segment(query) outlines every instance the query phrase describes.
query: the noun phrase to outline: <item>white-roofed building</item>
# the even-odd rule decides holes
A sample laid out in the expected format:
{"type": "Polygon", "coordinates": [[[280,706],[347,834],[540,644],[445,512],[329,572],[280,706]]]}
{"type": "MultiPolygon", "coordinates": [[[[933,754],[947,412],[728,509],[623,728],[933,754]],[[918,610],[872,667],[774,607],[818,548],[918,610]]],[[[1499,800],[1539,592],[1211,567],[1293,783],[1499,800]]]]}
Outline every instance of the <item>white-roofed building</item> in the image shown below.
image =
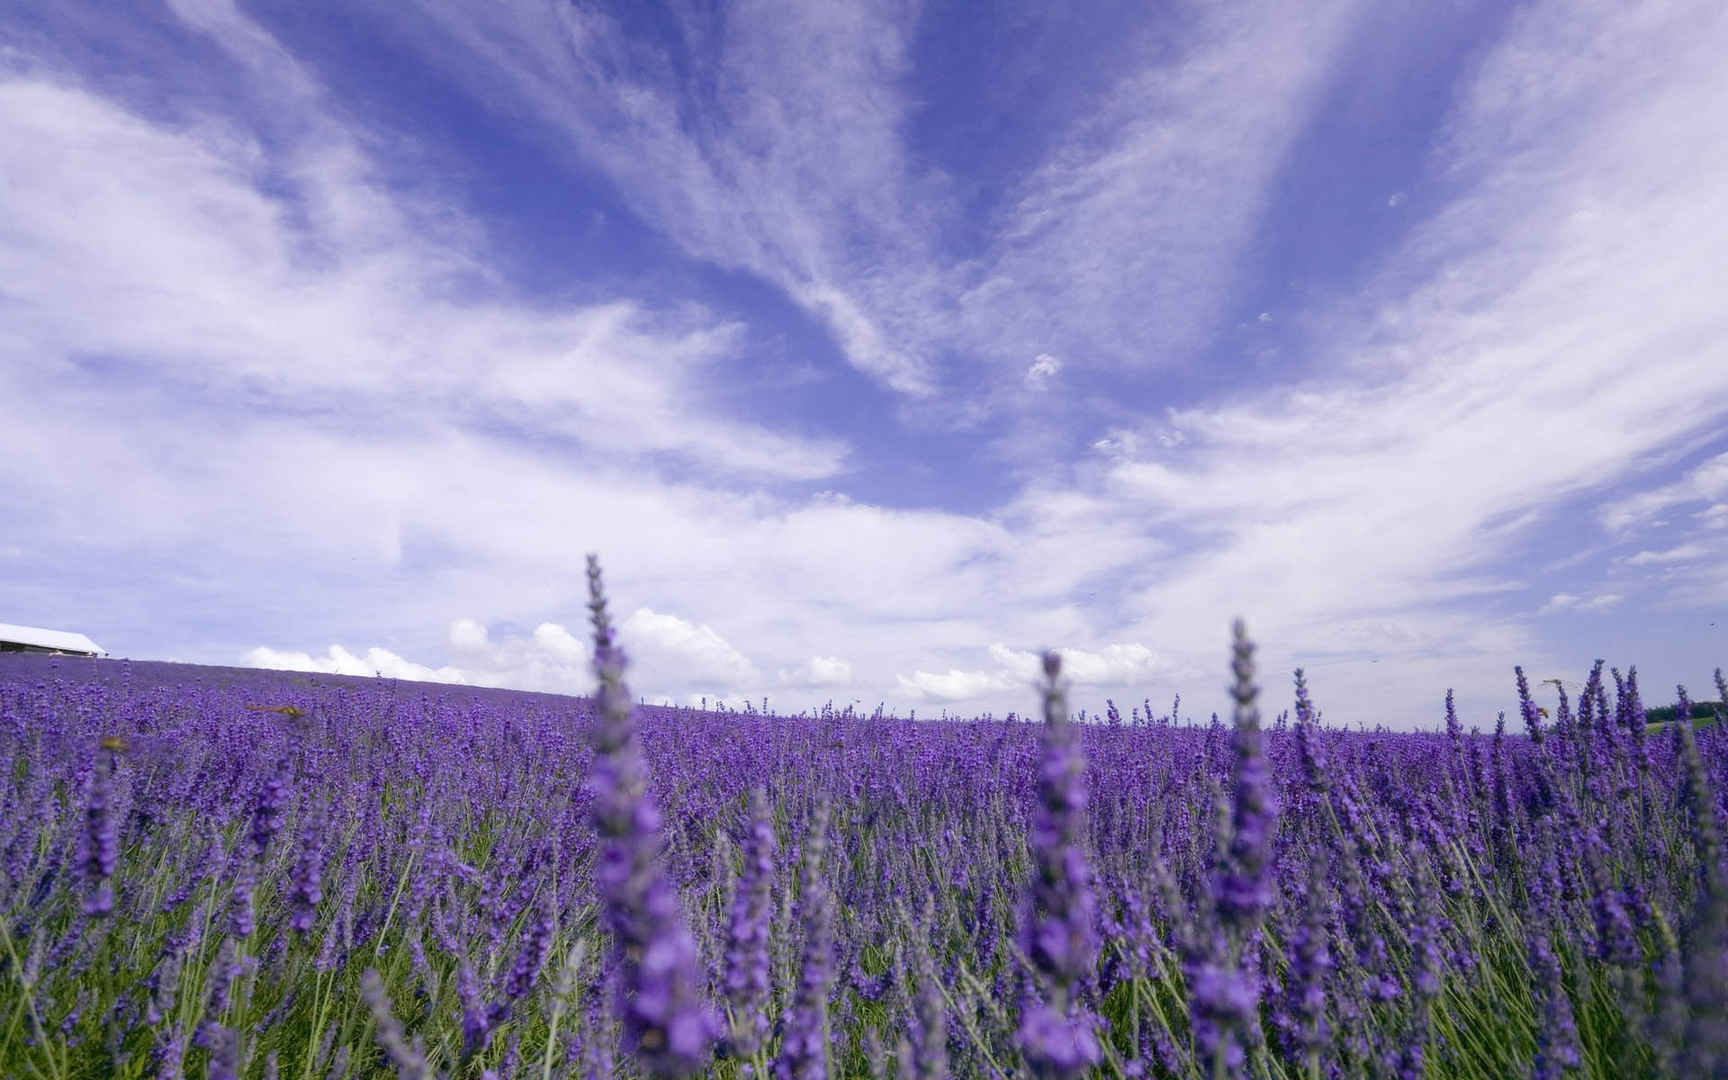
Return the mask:
{"type": "Polygon", "coordinates": [[[6,624],[0,624],[0,652],[56,653],[73,655],[98,656],[106,655],[106,651],[83,634],[6,624]]]}

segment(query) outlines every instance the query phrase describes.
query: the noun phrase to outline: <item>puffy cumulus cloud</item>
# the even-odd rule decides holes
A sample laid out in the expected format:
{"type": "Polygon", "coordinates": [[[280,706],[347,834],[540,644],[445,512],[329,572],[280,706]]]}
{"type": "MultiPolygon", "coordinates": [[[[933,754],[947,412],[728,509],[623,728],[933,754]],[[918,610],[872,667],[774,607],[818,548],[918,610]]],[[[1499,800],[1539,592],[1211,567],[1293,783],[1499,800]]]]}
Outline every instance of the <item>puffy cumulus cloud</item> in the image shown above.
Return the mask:
{"type": "Polygon", "coordinates": [[[246,666],[269,669],[371,677],[377,676],[408,680],[464,684],[476,682],[482,685],[493,685],[482,679],[476,679],[465,672],[450,666],[435,668],[407,660],[391,651],[376,647],[367,650],[363,660],[339,644],[331,644],[325,657],[315,657],[305,652],[283,651],[261,646],[253,648],[242,659],[246,666]]]}
{"type": "Polygon", "coordinates": [[[1539,610],[1537,614],[1548,614],[1565,611],[1589,611],[1602,610],[1618,605],[1624,598],[1618,594],[1602,594],[1591,597],[1586,597],[1565,593],[1554,594],[1539,610]]]}
{"type": "Polygon", "coordinates": [[[780,683],[795,687],[815,687],[838,686],[850,683],[853,677],[852,666],[848,661],[837,657],[815,656],[794,668],[782,669],[779,674],[780,683]]]}
{"type": "Polygon", "coordinates": [[[460,650],[473,650],[484,649],[489,643],[487,627],[472,619],[462,618],[452,622],[448,635],[448,641],[453,648],[460,650]]]}
{"type": "Polygon", "coordinates": [[[545,622],[536,627],[532,637],[534,644],[545,653],[567,663],[579,663],[587,658],[589,646],[584,642],[578,639],[563,626],[555,623],[545,622]]]}
{"type": "Polygon", "coordinates": [[[677,682],[687,684],[709,683],[721,687],[736,687],[755,683],[760,679],[755,665],[727,640],[709,626],[643,607],[636,610],[619,627],[620,640],[629,654],[638,656],[645,671],[671,675],[675,672],[677,682]]]}
{"type": "MultiPolygon", "coordinates": [[[[761,679],[754,663],[710,626],[642,606],[617,625],[618,640],[627,657],[626,681],[634,694],[658,700],[709,698],[755,688],[761,679]]],[[[543,621],[529,635],[492,635],[477,621],[464,618],[452,623],[449,636],[466,670],[478,673],[492,683],[556,692],[586,694],[592,690],[591,643],[558,622],[543,621]]],[[[851,674],[844,661],[817,657],[804,669],[828,681],[851,674]]],[[[798,685],[823,685],[823,681],[806,681],[798,685]]]]}
{"type": "Polygon", "coordinates": [[[1062,369],[1062,363],[1055,357],[1048,354],[1039,354],[1029,366],[1025,374],[1025,384],[1030,388],[1036,390],[1044,389],[1062,369]]]}
{"type": "MultiPolygon", "coordinates": [[[[1129,643],[1113,643],[1095,652],[1068,647],[1055,650],[1062,660],[1062,675],[1077,684],[1105,686],[1125,686],[1162,678],[1180,670],[1180,666],[1164,659],[1144,645],[1129,643]]],[[[997,642],[989,647],[990,656],[1020,683],[1037,680],[1041,671],[1041,658],[1036,652],[1011,649],[997,642]]]]}
{"type": "Polygon", "coordinates": [[[936,673],[917,670],[910,676],[902,674],[896,676],[901,691],[920,699],[928,698],[948,702],[965,701],[1018,688],[1014,679],[1003,672],[952,669],[945,673],[936,673]]]}
{"type": "MultiPolygon", "coordinates": [[[[1042,677],[1041,655],[1037,652],[1013,649],[999,642],[988,647],[988,654],[997,666],[993,670],[952,668],[946,674],[917,670],[912,674],[896,676],[901,690],[919,697],[954,702],[973,700],[995,695],[1017,695],[1029,702],[1035,700],[1035,688],[1042,677]]],[[[1191,673],[1187,666],[1160,656],[1148,647],[1133,643],[1113,643],[1094,651],[1075,648],[1059,648],[1055,650],[1062,659],[1063,677],[1076,686],[1102,687],[1143,686],[1153,682],[1164,683],[1172,677],[1191,673]]]]}
{"type": "Polygon", "coordinates": [[[530,634],[493,633],[484,623],[472,618],[459,618],[450,624],[447,638],[457,663],[477,683],[545,692],[584,695],[592,691],[594,682],[586,644],[557,623],[543,622],[530,634]]]}

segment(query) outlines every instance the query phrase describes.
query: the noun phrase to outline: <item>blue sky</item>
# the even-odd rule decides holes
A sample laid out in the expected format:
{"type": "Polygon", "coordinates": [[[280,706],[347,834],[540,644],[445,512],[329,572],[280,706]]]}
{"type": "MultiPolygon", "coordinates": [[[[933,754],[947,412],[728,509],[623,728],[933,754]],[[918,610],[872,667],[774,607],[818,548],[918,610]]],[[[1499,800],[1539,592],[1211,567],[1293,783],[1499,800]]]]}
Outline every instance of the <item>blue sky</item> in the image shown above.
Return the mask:
{"type": "Polygon", "coordinates": [[[1328,722],[1436,725],[1448,685],[1470,724],[1512,705],[1512,664],[1575,689],[1595,658],[1638,667],[1650,703],[1711,695],[1710,670],[1728,661],[1728,264],[1728,15],[1713,3],[1456,3],[1407,9],[1350,0],[1073,5],[825,2],[658,5],[435,0],[349,6],[181,0],[114,7],[73,1],[0,15],[0,620],[86,632],[118,655],[444,678],[538,689],[586,690],[582,557],[600,552],[641,695],[653,700],[761,700],[791,711],[830,700],[930,714],[1029,711],[1037,649],[1065,649],[1078,708],[1183,697],[1185,713],[1225,712],[1229,621],[1241,614],[1259,645],[1268,715],[1289,704],[1291,668],[1302,664],[1328,722]]]}

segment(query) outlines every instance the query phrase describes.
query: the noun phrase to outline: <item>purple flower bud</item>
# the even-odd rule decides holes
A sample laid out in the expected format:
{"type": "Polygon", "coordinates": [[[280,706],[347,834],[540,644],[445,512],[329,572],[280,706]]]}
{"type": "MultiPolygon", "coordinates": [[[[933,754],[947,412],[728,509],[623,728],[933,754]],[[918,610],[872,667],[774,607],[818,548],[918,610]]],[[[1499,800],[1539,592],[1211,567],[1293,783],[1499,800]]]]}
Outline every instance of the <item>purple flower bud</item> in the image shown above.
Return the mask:
{"type": "Polygon", "coordinates": [[[89,884],[89,894],[84,907],[86,914],[99,917],[108,915],[113,911],[114,899],[111,879],[116,869],[118,857],[118,837],[112,809],[113,797],[113,774],[118,759],[111,753],[99,762],[92,780],[86,818],[84,867],[89,884]]]}
{"type": "Polygon", "coordinates": [[[1279,806],[1268,763],[1263,751],[1254,700],[1259,690],[1251,682],[1253,644],[1247,640],[1244,623],[1239,618],[1234,625],[1234,683],[1232,694],[1236,704],[1234,742],[1236,754],[1236,771],[1231,821],[1231,839],[1226,864],[1214,885],[1214,898],[1220,922],[1227,929],[1247,937],[1257,926],[1272,899],[1272,882],[1268,872],[1271,837],[1277,826],[1279,806]]]}
{"type": "Polygon", "coordinates": [[[461,1004],[461,1023],[464,1040],[464,1057],[470,1057],[485,1048],[490,1032],[490,1015],[483,1000],[477,975],[467,959],[463,958],[458,964],[457,977],[458,998],[461,1004]]]}
{"type": "Polygon", "coordinates": [[[209,1051],[208,1080],[237,1080],[240,1052],[239,1033],[233,1028],[207,1022],[201,1026],[196,1042],[209,1051]]]}
{"type": "Polygon", "coordinates": [[[613,935],[613,962],[618,974],[616,1010],[623,1023],[623,1047],[651,1077],[691,1076],[707,1067],[721,1021],[701,998],[696,949],[671,886],[658,860],[660,817],[648,795],[627,689],[622,679],[626,659],[614,643],[597,558],[589,556],[590,611],[595,635],[595,667],[599,680],[592,737],[595,753],[589,784],[593,797],[593,822],[601,842],[596,877],[604,927],[613,935]]]}
{"type": "Polygon", "coordinates": [[[911,974],[914,983],[912,1027],[903,1075],[912,1080],[946,1080],[949,1074],[947,1013],[942,991],[942,976],[936,969],[929,948],[933,920],[927,912],[912,951],[911,974]]]}
{"type": "Polygon", "coordinates": [[[750,824],[744,847],[744,867],[731,910],[726,957],[725,991],[734,1018],[728,1049],[733,1056],[748,1057],[757,1052],[768,1030],[767,1006],[770,989],[769,933],[776,839],[763,788],[753,789],[750,801],[750,824]]]}
{"type": "MultiPolygon", "coordinates": [[[[1095,929],[1096,905],[1084,851],[1087,805],[1086,760],[1066,711],[1065,692],[1052,674],[1044,686],[1043,754],[1039,776],[1039,800],[1029,838],[1036,873],[1031,886],[1031,905],[1022,935],[1028,956],[1047,983],[1055,1008],[1063,1009],[1073,988],[1094,974],[1098,949],[1095,929]]],[[[1060,660],[1055,653],[1047,653],[1043,664],[1046,672],[1060,672],[1060,660]]]]}
{"type": "Polygon", "coordinates": [[[280,829],[288,799],[287,785],[284,777],[287,767],[285,761],[261,787],[254,809],[250,833],[253,858],[262,860],[270,842],[280,829]]]}
{"type": "Polygon", "coordinates": [[[1024,1009],[1017,1035],[1017,1041],[1035,1075],[1046,1077],[1078,1078],[1083,1076],[1101,1061],[1102,1053],[1096,1034],[1096,1018],[1082,1009],[1066,1013],[1046,1004],[1035,1003],[1024,1009]]]}
{"type": "Polygon", "coordinates": [[[1328,1035],[1325,1023],[1325,987],[1327,978],[1335,966],[1330,950],[1326,906],[1328,902],[1322,863],[1317,858],[1312,866],[1304,921],[1295,928],[1288,943],[1290,959],[1280,1016],[1286,1050],[1299,1063],[1318,1050],[1328,1035]]]}
{"type": "Polygon", "coordinates": [[[316,908],[322,897],[322,879],[327,811],[321,804],[309,817],[303,830],[299,854],[291,874],[290,904],[293,913],[290,919],[290,928],[298,934],[306,934],[311,928],[316,916],[316,908]]]}
{"type": "Polygon", "coordinates": [[[550,951],[554,929],[550,898],[543,898],[541,903],[537,905],[535,915],[530,924],[528,935],[506,980],[503,990],[506,1002],[514,1002],[528,993],[542,970],[550,951]]]}
{"type": "Polygon", "coordinates": [[[256,877],[256,865],[248,859],[242,863],[230,896],[229,919],[229,931],[235,938],[244,939],[250,936],[256,928],[253,899],[256,877]]]}
{"type": "Polygon", "coordinates": [[[803,863],[800,874],[798,899],[801,910],[804,939],[800,980],[773,1073],[780,1080],[825,1080],[828,1074],[827,1001],[833,974],[832,910],[823,867],[827,844],[828,805],[819,801],[813,811],[803,846],[803,863]]]}
{"type": "Polygon", "coordinates": [[[1543,1022],[1538,1034],[1538,1044],[1533,1063],[1533,1076],[1540,1080],[1559,1080],[1564,1070],[1577,1068],[1582,1062],[1571,1002],[1561,981],[1561,967],[1553,952],[1545,925],[1530,932],[1528,955],[1535,982],[1543,996],[1543,1022]]]}
{"type": "MultiPolygon", "coordinates": [[[[1676,723],[1681,743],[1680,760],[1682,795],[1698,865],[1698,877],[1684,960],[1683,986],[1689,1018],[1685,1030],[1682,1070],[1684,1075],[1719,1075],[1728,1068],[1728,868],[1724,864],[1720,821],[1690,721],[1676,723]]],[[[1683,689],[1680,701],[1687,702],[1683,689]]]]}
{"type": "Polygon", "coordinates": [[[376,970],[368,968],[362,975],[361,992],[374,1020],[377,1041],[395,1065],[400,1080],[428,1080],[431,1074],[418,1039],[410,1043],[400,1022],[394,1014],[391,1001],[376,970]]]}
{"type": "Polygon", "coordinates": [[[1528,683],[1521,666],[1514,666],[1521,714],[1525,722],[1527,733],[1533,744],[1541,745],[1543,738],[1538,710],[1530,694],[1528,683]]]}

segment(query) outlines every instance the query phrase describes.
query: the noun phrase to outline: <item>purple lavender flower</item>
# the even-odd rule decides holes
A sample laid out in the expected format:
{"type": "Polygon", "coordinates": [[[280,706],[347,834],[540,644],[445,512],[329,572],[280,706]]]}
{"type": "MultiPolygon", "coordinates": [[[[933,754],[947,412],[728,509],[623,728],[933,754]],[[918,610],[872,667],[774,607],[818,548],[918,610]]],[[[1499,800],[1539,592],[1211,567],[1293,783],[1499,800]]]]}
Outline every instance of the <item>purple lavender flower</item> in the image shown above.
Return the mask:
{"type": "Polygon", "coordinates": [[[1052,1077],[1082,1077],[1101,1060],[1102,1052],[1097,1038],[1095,1017],[1081,1009],[1066,1014],[1048,1004],[1033,1003],[1023,1013],[1018,1035],[1019,1042],[1036,1075],[1052,1077]]]}
{"type": "Polygon", "coordinates": [[[1267,871],[1272,834],[1277,827],[1279,804],[1263,749],[1254,700],[1259,690],[1251,683],[1253,645],[1248,641],[1242,619],[1234,624],[1234,684],[1232,692],[1236,705],[1234,744],[1236,752],[1236,769],[1229,852],[1223,873],[1215,880],[1214,893],[1218,915],[1224,928],[1245,937],[1257,927],[1272,899],[1272,883],[1267,871]]]}
{"type": "Polygon", "coordinates": [[[196,1043],[209,1051],[208,1080],[236,1080],[238,1074],[240,1051],[239,1033],[235,1029],[214,1023],[207,1023],[201,1026],[196,1043]]]}
{"type": "Polygon", "coordinates": [[[1529,961],[1539,991],[1543,999],[1543,1020],[1538,1035],[1538,1045],[1533,1064],[1533,1076],[1538,1080],[1559,1080],[1564,1069],[1578,1068],[1582,1061],[1571,1002],[1561,982],[1561,967],[1553,951],[1545,925],[1531,930],[1529,937],[1529,961]]]}
{"type": "Polygon", "coordinates": [[[942,992],[942,982],[929,951],[933,920],[927,911],[912,949],[911,976],[914,982],[912,1028],[901,1074],[911,1080],[945,1080],[949,1074],[949,1061],[947,1049],[947,1014],[942,992]]]}
{"type": "Polygon", "coordinates": [[[732,906],[726,955],[725,989],[733,1020],[729,1041],[729,1054],[747,1058],[757,1052],[769,1028],[767,1009],[770,981],[768,946],[776,840],[764,789],[756,787],[750,796],[750,823],[744,847],[744,868],[732,906]]]}
{"type": "Polygon", "coordinates": [[[1246,1057],[1240,1034],[1254,1017],[1258,1003],[1258,988],[1242,969],[1213,961],[1204,961],[1188,965],[1187,976],[1191,1025],[1203,1072],[1216,1076],[1220,1070],[1234,1076],[1242,1070],[1246,1057]]]}
{"type": "Polygon", "coordinates": [[[1592,890],[1592,910],[1596,940],[1596,958],[1628,970],[1634,968],[1642,957],[1622,890],[1615,886],[1608,868],[1611,852],[1605,839],[1602,823],[1598,822],[1589,830],[1584,848],[1586,867],[1592,890]]]}
{"type": "Polygon", "coordinates": [[[86,813],[85,850],[84,866],[89,885],[89,894],[84,906],[86,914],[99,917],[110,915],[114,905],[112,882],[118,859],[118,836],[112,808],[114,798],[113,774],[117,765],[117,757],[111,752],[100,760],[92,780],[86,813]]]}
{"type": "Polygon", "coordinates": [[[1528,683],[1521,665],[1514,667],[1521,714],[1526,726],[1526,731],[1533,744],[1540,745],[1544,739],[1540,723],[1540,716],[1537,707],[1530,694],[1528,683]]]}
{"type": "Polygon", "coordinates": [[[825,1080],[828,1074],[828,1031],[827,1000],[833,973],[832,906],[823,871],[829,810],[825,801],[816,803],[804,842],[798,899],[804,935],[801,974],[773,1073],[780,1080],[825,1080]]]}
{"type": "Polygon", "coordinates": [[[253,894],[256,886],[257,865],[252,859],[244,859],[241,864],[230,894],[229,915],[229,933],[238,940],[248,938],[256,928],[253,894]]]}
{"type": "Polygon", "coordinates": [[[464,1057],[468,1058],[485,1048],[491,1029],[491,1019],[483,998],[478,978],[470,962],[465,957],[458,962],[457,977],[458,999],[461,1005],[461,1024],[464,1040],[464,1057]]]}
{"type": "Polygon", "coordinates": [[[1235,775],[1229,814],[1229,843],[1212,876],[1212,894],[1216,930],[1200,935],[1189,943],[1186,967],[1190,1000],[1190,1019],[1203,1072],[1238,1071],[1246,1057],[1246,1041],[1259,1037],[1257,1021],[1259,985],[1245,970],[1252,958],[1247,950],[1273,897],[1268,875],[1270,842],[1277,825],[1278,804],[1261,744],[1252,663],[1253,648],[1241,618],[1233,623],[1233,675],[1235,775]]]}
{"type": "Polygon", "coordinates": [[[1280,1014],[1286,1052],[1297,1062],[1309,1063],[1318,1052],[1328,1036],[1325,1021],[1325,986],[1329,973],[1335,966],[1329,945],[1326,879],[1322,859],[1315,859],[1311,864],[1305,918],[1292,932],[1288,944],[1290,962],[1280,1014]]]}
{"type": "Polygon", "coordinates": [[[291,874],[290,903],[293,914],[290,919],[290,928],[301,936],[310,931],[316,916],[316,908],[322,897],[322,874],[328,813],[324,804],[319,804],[310,814],[303,830],[299,854],[291,874]]]}
{"type": "Polygon", "coordinates": [[[1294,671],[1296,687],[1296,737],[1299,756],[1309,789],[1317,794],[1325,794],[1331,787],[1324,750],[1320,743],[1320,733],[1317,729],[1303,669],[1298,668],[1294,671]]]}
{"type": "Polygon", "coordinates": [[[361,992],[374,1020],[377,1041],[396,1066],[399,1080],[428,1080],[430,1073],[423,1048],[418,1037],[411,1044],[407,1038],[403,1026],[394,1014],[392,1003],[376,970],[368,968],[362,975],[361,992]]]}
{"type": "Polygon", "coordinates": [[[706,1067],[721,1023],[700,996],[696,949],[674,892],[658,862],[660,814],[646,793],[645,770],[640,758],[628,691],[622,679],[626,659],[614,641],[596,556],[588,556],[591,616],[595,639],[595,667],[599,682],[593,738],[595,757],[590,778],[594,826],[602,842],[596,876],[605,927],[613,936],[613,960],[619,975],[616,1007],[624,1028],[623,1046],[652,1077],[692,1076],[706,1067]]]}
{"type": "Polygon", "coordinates": [[[267,851],[270,841],[280,830],[288,798],[287,784],[284,777],[287,767],[285,762],[278,766],[277,770],[261,787],[254,808],[250,834],[253,858],[261,860],[267,851]]]}
{"type": "Polygon", "coordinates": [[[554,926],[554,915],[549,897],[543,897],[540,903],[536,905],[535,914],[529,925],[529,931],[503,987],[505,1007],[528,994],[543,968],[550,952],[554,926]]]}
{"type": "Polygon", "coordinates": [[[1072,1007],[1074,991],[1095,973],[1097,959],[1096,906],[1084,849],[1088,800],[1085,757],[1067,715],[1065,691],[1059,680],[1061,664],[1057,653],[1045,652],[1043,756],[1039,777],[1039,802],[1029,838],[1036,873],[1031,884],[1030,906],[1022,932],[1025,951],[1045,986],[1047,1001],[1023,1011],[1018,1040],[1032,1070],[1040,1076],[1075,1077],[1100,1060],[1091,1016],[1072,1007]]]}
{"type": "MultiPolygon", "coordinates": [[[[1682,795],[1699,871],[1684,961],[1684,992],[1689,1019],[1686,1026],[1682,1064],[1684,1075],[1719,1075],[1728,1068],[1728,866],[1724,866],[1721,825],[1689,719],[1674,725],[1680,734],[1682,795]]],[[[1682,688],[1680,702],[1689,705],[1682,688]]]]}

